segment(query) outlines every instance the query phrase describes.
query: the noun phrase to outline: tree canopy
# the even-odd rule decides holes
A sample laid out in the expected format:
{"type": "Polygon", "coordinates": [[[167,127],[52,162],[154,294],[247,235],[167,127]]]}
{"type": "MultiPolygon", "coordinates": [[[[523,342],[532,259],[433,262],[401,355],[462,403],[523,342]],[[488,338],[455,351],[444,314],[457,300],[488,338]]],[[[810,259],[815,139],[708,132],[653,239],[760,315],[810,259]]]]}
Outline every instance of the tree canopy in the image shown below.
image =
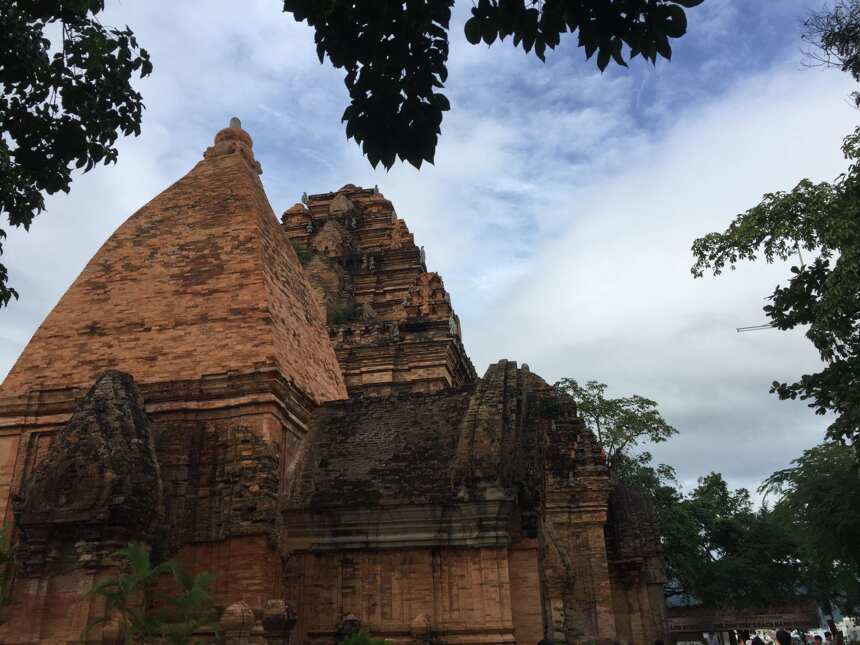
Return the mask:
{"type": "Polygon", "coordinates": [[[828,610],[835,605],[848,614],[860,608],[860,481],[850,446],[828,441],[804,452],[791,466],[768,477],[759,489],[767,503],[756,507],[747,489],[732,490],[720,473],[711,473],[699,479],[694,489],[684,494],[672,467],[665,465],[654,466],[647,451],[635,457],[623,456],[618,469],[618,479],[646,494],[656,511],[669,582],[666,588],[666,596],[685,596],[712,607],[758,610],[806,596],[813,598],[828,610]]]}
{"type": "Polygon", "coordinates": [[[666,557],[675,590],[690,594],[708,606],[740,608],[761,608],[796,598],[800,588],[796,567],[797,547],[788,527],[782,525],[767,508],[755,509],[748,491],[744,489],[731,490],[720,473],[711,473],[699,479],[697,486],[687,495],[680,497],[676,506],[663,513],[666,557]]]}
{"type": "Polygon", "coordinates": [[[816,373],[803,375],[793,383],[773,382],[771,389],[783,399],[803,399],[819,414],[833,413],[835,417],[828,430],[830,437],[856,440],[860,435],[860,132],[859,128],[844,140],[843,152],[850,165],[847,172],[832,182],[815,183],[805,178],[790,191],[766,194],[760,204],[739,215],[723,233],[709,233],[693,243],[693,255],[697,258],[691,272],[698,278],[710,269],[717,276],[726,268],[734,269],[739,262],[762,257],[768,262],[793,260],[788,281],[774,289],[764,310],[773,327],[784,330],[802,327],[824,362],[824,368],[816,373]]]}
{"type": "MultiPolygon", "coordinates": [[[[10,0],[0,4],[0,81],[3,91],[0,101],[0,214],[6,216],[11,225],[28,229],[34,217],[45,208],[44,194],[69,192],[73,167],[87,172],[97,164],[115,162],[118,154],[115,144],[120,134],[139,134],[143,107],[142,96],[131,87],[132,77],[148,75],[152,68],[147,51],[140,49],[131,30],[105,27],[96,18],[104,8],[104,0],[43,0],[36,2],[10,0]]],[[[8,283],[7,269],[0,264],[0,307],[18,294],[8,283]]],[[[7,236],[0,228],[0,242],[7,236]]]]}
{"type": "MultiPolygon", "coordinates": [[[[710,233],[696,240],[691,248],[696,261],[691,270],[696,278],[709,271],[718,276],[725,268],[734,270],[739,262],[764,258],[766,262],[793,261],[788,282],[775,288],[764,311],[772,326],[782,330],[806,328],[805,334],[818,351],[825,366],[818,373],[801,375],[794,383],[773,382],[771,390],[781,398],[807,400],[816,413],[835,415],[827,434],[835,440],[844,439],[856,442],[860,439],[860,130],[860,126],[843,140],[842,151],[849,168],[832,182],[813,182],[805,178],[789,191],[767,193],[758,205],[737,216],[725,231],[710,233]]],[[[804,24],[804,38],[813,48],[806,53],[811,60],[839,67],[860,82],[860,0],[837,0],[829,10],[811,14],[804,24]]],[[[854,93],[855,101],[860,108],[860,94],[854,93]]]]}
{"type": "Polygon", "coordinates": [[[596,381],[588,381],[583,387],[573,378],[563,378],[555,384],[556,389],[571,396],[576,402],[579,416],[583,419],[587,427],[594,432],[606,452],[609,467],[612,472],[633,458],[628,456],[643,443],[660,443],[677,434],[677,430],[666,422],[657,408],[657,402],[638,395],[619,398],[606,398],[607,385],[596,381]]]}
{"type": "Polygon", "coordinates": [[[799,549],[790,528],[767,508],[756,509],[746,488],[731,490],[720,473],[711,473],[699,479],[697,485],[688,494],[683,492],[673,469],[666,465],[652,466],[650,453],[645,452],[635,458],[625,457],[619,469],[619,480],[645,493],[653,505],[658,522],[669,583],[665,590],[666,596],[685,596],[708,606],[742,609],[758,609],[795,598],[802,588],[797,566],[799,549]]]}
{"type": "MultiPolygon", "coordinates": [[[[805,52],[811,63],[838,67],[843,71],[851,74],[855,81],[860,82],[860,0],[837,0],[829,9],[811,13],[804,22],[802,38],[811,46],[805,52]]],[[[860,107],[860,93],[855,92],[853,95],[856,103],[860,107]]]]}
{"type": "Polygon", "coordinates": [[[860,478],[852,450],[846,445],[836,442],[827,442],[807,450],[787,468],[776,472],[764,482],[760,490],[774,499],[773,515],[779,524],[786,527],[798,544],[798,561],[801,580],[808,593],[825,603],[834,603],[846,614],[860,609],[860,478]]]}
{"type": "MultiPolygon", "coordinates": [[[[447,78],[448,40],[453,0],[324,0],[284,0],[284,11],[313,28],[318,56],[322,64],[327,56],[335,68],[344,69],[350,101],[343,114],[347,137],[355,140],[374,167],[380,163],[389,169],[398,158],[420,168],[423,162],[433,162],[443,115],[451,106],[442,91],[447,78]]],[[[465,36],[471,44],[492,44],[510,37],[513,45],[544,60],[547,49],[556,48],[565,33],[578,33],[578,45],[589,59],[596,54],[597,67],[602,71],[613,61],[622,66],[638,55],[654,64],[658,56],[668,59],[673,55],[670,40],[683,36],[688,28],[685,9],[701,4],[704,0],[479,0],[471,10],[472,15],[465,24],[465,36]]]]}

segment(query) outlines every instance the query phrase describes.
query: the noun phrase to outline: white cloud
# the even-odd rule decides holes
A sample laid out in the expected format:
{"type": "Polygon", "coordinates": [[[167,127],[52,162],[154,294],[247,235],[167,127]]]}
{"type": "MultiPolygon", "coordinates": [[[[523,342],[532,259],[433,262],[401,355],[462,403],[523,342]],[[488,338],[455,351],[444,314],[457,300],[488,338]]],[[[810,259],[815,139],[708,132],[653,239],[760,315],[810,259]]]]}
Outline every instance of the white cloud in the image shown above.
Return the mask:
{"type": "MultiPolygon", "coordinates": [[[[7,371],[33,331],[94,252],[122,220],[190,169],[228,117],[238,114],[253,136],[267,191],[276,213],[292,205],[303,191],[320,192],[351,183],[380,186],[426,248],[430,269],[441,271],[462,319],[466,344],[479,370],[502,356],[524,361],[550,381],[563,376],[607,381],[615,394],[639,393],[656,399],[682,435],[654,451],[690,480],[710,469],[722,470],[734,485],[752,485],[820,439],[824,423],[803,407],[781,402],[767,392],[768,382],[817,368],[817,358],[801,335],[769,331],[738,335],[733,328],[762,321],[762,299],[784,275],[784,268],[751,265],[717,279],[692,280],[690,242],[708,231],[722,229],[736,213],[755,204],[765,191],[790,187],[803,176],[829,180],[843,168],[838,145],[857,117],[844,99],[851,89],[838,73],[800,72],[793,44],[777,67],[753,73],[724,48],[725,34],[739,29],[738,2],[706,3],[707,11],[691,21],[690,69],[683,71],[683,50],[672,64],[596,73],[569,41],[544,64],[507,44],[489,49],[454,40],[448,91],[454,108],[445,118],[436,166],[373,171],[344,133],[339,119],[347,100],[341,73],[317,62],[312,31],[281,13],[277,2],[261,0],[242,4],[199,0],[170,5],[170,12],[139,3],[114,4],[104,22],[130,24],[153,57],[156,72],[140,86],[148,106],[142,137],[122,142],[119,164],[77,178],[70,195],[51,198],[29,234],[12,231],[4,258],[23,299],[0,314],[0,373],[7,371]],[[724,76],[718,90],[707,84],[717,73],[724,76]]],[[[461,3],[452,33],[459,34],[466,4],[461,3]]]]}
{"type": "Polygon", "coordinates": [[[842,136],[851,129],[857,114],[842,100],[849,88],[840,76],[773,69],[767,75],[746,79],[718,102],[689,111],[667,130],[654,136],[642,154],[651,161],[624,172],[610,172],[584,190],[569,191],[566,186],[548,186],[539,211],[568,211],[568,227],[558,238],[542,240],[529,263],[487,308],[493,313],[465,320],[464,329],[479,365],[504,355],[529,361],[532,368],[553,380],[563,376],[603,379],[618,394],[640,393],[656,399],[683,434],[654,453],[678,461],[681,475],[689,479],[707,467],[724,471],[747,486],[822,438],[824,421],[799,404],[788,404],[767,393],[769,382],[817,369],[818,358],[802,334],[771,331],[736,334],[735,327],[763,322],[763,299],[787,274],[786,266],[748,265],[718,278],[691,279],[691,240],[713,230],[722,230],[737,213],[756,204],[765,191],[791,188],[799,178],[832,179],[845,168],[838,149],[842,136]]]}

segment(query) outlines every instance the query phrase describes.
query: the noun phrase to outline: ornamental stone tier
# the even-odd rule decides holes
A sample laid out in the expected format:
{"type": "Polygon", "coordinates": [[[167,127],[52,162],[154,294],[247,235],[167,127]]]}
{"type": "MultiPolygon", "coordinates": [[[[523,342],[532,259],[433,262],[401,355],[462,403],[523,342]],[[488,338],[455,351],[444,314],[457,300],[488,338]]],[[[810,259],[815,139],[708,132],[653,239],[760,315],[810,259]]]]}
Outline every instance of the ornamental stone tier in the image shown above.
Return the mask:
{"type": "MultiPolygon", "coordinates": [[[[331,193],[306,195],[277,221],[263,189],[251,138],[234,118],[190,172],[126,220],[94,256],[32,337],[0,389],[0,510],[16,544],[7,603],[0,608],[0,643],[15,645],[78,643],[87,625],[104,616],[104,605],[86,592],[95,582],[118,572],[117,548],[130,542],[149,548],[154,561],[175,558],[192,572],[212,571],[216,603],[223,609],[219,633],[199,633],[200,642],[329,645],[360,628],[400,645],[419,643],[466,645],[534,644],[543,639],[580,643],[646,643],[665,636],[662,559],[652,511],[641,496],[610,481],[602,448],[577,416],[575,404],[521,364],[501,359],[478,377],[464,347],[461,325],[441,277],[427,268],[424,251],[380,191],[348,185],[331,193]]],[[[123,623],[114,619],[90,631],[86,643],[126,643],[123,623]]]]}
{"type": "Polygon", "coordinates": [[[440,275],[427,271],[422,249],[417,246],[404,221],[398,218],[391,203],[376,189],[364,189],[348,184],[335,193],[311,195],[285,212],[282,217],[283,226],[300,256],[320,307],[326,312],[330,338],[337,355],[350,395],[389,395],[400,391],[427,392],[466,384],[476,380],[475,370],[464,349],[459,321],[440,275]]]}

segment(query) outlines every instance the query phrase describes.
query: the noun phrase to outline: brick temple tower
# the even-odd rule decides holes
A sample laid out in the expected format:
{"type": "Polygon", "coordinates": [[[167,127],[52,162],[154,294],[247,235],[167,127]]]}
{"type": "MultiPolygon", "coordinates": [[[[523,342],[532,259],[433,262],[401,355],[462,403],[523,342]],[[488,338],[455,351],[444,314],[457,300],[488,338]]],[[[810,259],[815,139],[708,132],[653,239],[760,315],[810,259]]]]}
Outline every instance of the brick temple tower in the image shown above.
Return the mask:
{"type": "Polygon", "coordinates": [[[440,276],[427,271],[423,248],[418,248],[404,221],[398,218],[391,203],[375,189],[363,189],[348,184],[336,192],[309,196],[306,204],[297,204],[285,212],[282,219],[285,229],[304,260],[306,273],[322,308],[327,311],[332,341],[350,394],[390,394],[400,391],[431,391],[463,385],[475,380],[476,374],[463,346],[459,322],[440,276]]]}
{"type": "MultiPolygon", "coordinates": [[[[635,493],[611,485],[601,448],[576,415],[575,404],[514,361],[500,360],[479,379],[463,345],[460,323],[440,276],[427,270],[423,251],[380,191],[347,185],[336,192],[309,196],[276,219],[262,187],[250,137],[234,118],[190,172],[130,217],[99,250],[44,321],[0,388],[0,510],[14,533],[16,559],[9,604],[0,610],[0,642],[10,645],[78,643],[85,626],[105,609],[85,592],[94,582],[117,571],[116,548],[131,541],[148,546],[155,558],[177,558],[193,571],[212,570],[227,643],[264,643],[271,608],[296,612],[292,643],[334,645],[346,621],[397,643],[532,644],[545,637],[575,643],[643,643],[663,635],[662,564],[650,509],[635,493]]],[[[90,633],[88,643],[121,643],[121,627],[114,622],[90,633]]]]}

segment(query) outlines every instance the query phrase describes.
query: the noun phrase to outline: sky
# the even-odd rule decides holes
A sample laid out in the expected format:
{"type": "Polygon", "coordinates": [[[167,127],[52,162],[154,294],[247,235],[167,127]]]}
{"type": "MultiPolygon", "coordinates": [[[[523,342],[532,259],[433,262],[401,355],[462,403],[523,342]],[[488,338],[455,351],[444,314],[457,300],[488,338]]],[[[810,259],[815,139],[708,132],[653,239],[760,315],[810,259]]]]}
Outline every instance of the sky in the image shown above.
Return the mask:
{"type": "Polygon", "coordinates": [[[602,75],[569,35],[544,63],[506,43],[472,46],[461,35],[471,2],[456,3],[446,93],[451,102],[433,166],[373,170],[354,143],[346,139],[340,118],[348,99],[341,72],[317,61],[312,30],[281,11],[278,0],[200,0],[139,2],[108,0],[103,24],[130,26],[153,59],[154,73],[136,85],[147,103],[140,137],[121,140],[119,162],[75,177],[70,195],[52,196],[29,232],[10,230],[3,259],[22,298],[0,312],[0,377],[5,376],[35,330],[102,243],[124,219],[187,172],[231,116],[238,116],[253,139],[269,200],[278,215],[307,193],[328,192],[348,183],[379,187],[426,250],[428,270],[440,272],[461,319],[465,344],[479,373],[499,358],[516,359],[551,382],[563,377],[606,382],[611,396],[643,395],[655,400],[679,435],[651,449],[657,460],[674,466],[686,491],[706,472],[720,471],[732,486],[755,489],[762,479],[823,439],[827,421],[800,403],[782,402],[768,392],[770,383],[818,370],[819,358],[801,332],[760,331],[738,334],[736,327],[763,323],[765,298],[789,273],[786,265],[749,264],[717,278],[690,276],[692,240],[726,227],[737,214],[755,205],[766,192],[791,189],[799,179],[830,180],[847,168],[838,147],[858,119],[847,95],[855,88],[847,74],[804,65],[800,32],[803,15],[822,6],[821,0],[708,0],[688,12],[689,33],[673,43],[674,57],[651,66],[637,58],[627,70],[613,65],[602,75]]]}

